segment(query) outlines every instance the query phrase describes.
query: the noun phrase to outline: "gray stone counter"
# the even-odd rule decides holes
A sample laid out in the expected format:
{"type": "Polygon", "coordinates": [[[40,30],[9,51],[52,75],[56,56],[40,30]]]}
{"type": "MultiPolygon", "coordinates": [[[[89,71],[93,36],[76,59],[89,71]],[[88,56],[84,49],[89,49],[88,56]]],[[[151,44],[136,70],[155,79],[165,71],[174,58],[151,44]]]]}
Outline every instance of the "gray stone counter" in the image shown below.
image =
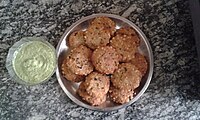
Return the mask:
{"type": "Polygon", "coordinates": [[[63,1],[59,0],[0,0],[0,82],[0,120],[46,120],[50,119],[55,120],[82,119],[128,119],[126,120],[136,119],[140,120],[173,119],[179,120],[180,119],[200,119],[200,82],[198,78],[199,70],[194,38],[191,19],[189,8],[189,4],[187,0],[112,0],[90,0],[86,1],[74,0],[63,1]],[[99,112],[86,109],[79,106],[72,102],[62,90],[58,83],[54,74],[49,82],[39,85],[30,87],[17,84],[10,78],[5,67],[6,56],[9,49],[15,42],[26,36],[46,36],[55,47],[64,32],[70,25],[84,16],[90,15],[94,13],[110,13],[123,16],[130,20],[142,29],[148,38],[152,47],[154,55],[154,74],[149,87],[139,100],[130,106],[119,111],[105,112],[99,112]]]}

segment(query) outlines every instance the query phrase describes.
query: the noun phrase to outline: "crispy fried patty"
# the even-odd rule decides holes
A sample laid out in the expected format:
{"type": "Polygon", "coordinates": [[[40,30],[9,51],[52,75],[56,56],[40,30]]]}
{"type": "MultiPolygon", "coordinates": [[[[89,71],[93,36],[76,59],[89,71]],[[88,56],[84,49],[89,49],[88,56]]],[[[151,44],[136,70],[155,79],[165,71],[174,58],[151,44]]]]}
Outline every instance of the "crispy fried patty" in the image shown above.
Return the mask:
{"type": "Polygon", "coordinates": [[[81,96],[83,100],[84,100],[90,104],[95,106],[98,105],[99,105],[105,102],[106,100],[106,95],[98,96],[99,97],[91,96],[89,95],[86,90],[85,83],[86,82],[82,82],[79,87],[77,91],[77,92],[79,95],[80,96],[81,96]]]}
{"type": "Polygon", "coordinates": [[[86,32],[82,31],[77,31],[73,32],[70,36],[68,41],[69,43],[69,47],[73,48],[77,47],[81,45],[85,45],[85,40],[84,33],[86,32]]]}
{"type": "Polygon", "coordinates": [[[80,75],[77,75],[71,71],[67,64],[67,57],[63,62],[61,68],[63,76],[68,80],[75,82],[79,82],[83,80],[84,77],[80,75]]]}
{"type": "Polygon", "coordinates": [[[95,50],[92,55],[92,60],[93,64],[95,67],[95,69],[102,73],[108,74],[112,74],[114,71],[115,70],[118,68],[119,60],[119,56],[115,49],[113,47],[109,46],[104,46],[106,47],[100,47],[95,50]]]}
{"type": "Polygon", "coordinates": [[[93,72],[91,73],[87,76],[85,80],[86,90],[89,95],[99,97],[97,96],[101,96],[107,94],[108,91],[110,86],[110,78],[104,74],[102,74],[97,72],[93,72]]]}
{"type": "Polygon", "coordinates": [[[121,89],[125,89],[129,90],[133,89],[133,90],[139,86],[142,76],[141,72],[133,65],[130,63],[123,63],[121,64],[120,64],[118,69],[114,72],[111,78],[111,81],[114,87],[115,86],[117,88],[121,89]]]}
{"type": "Polygon", "coordinates": [[[91,59],[92,51],[90,49],[85,46],[81,45],[82,46],[79,46],[73,49],[72,50],[69,55],[67,59],[68,59],[67,62],[67,63],[69,67],[72,72],[78,75],[86,75],[92,72],[93,71],[93,67],[90,57],[91,59]]]}

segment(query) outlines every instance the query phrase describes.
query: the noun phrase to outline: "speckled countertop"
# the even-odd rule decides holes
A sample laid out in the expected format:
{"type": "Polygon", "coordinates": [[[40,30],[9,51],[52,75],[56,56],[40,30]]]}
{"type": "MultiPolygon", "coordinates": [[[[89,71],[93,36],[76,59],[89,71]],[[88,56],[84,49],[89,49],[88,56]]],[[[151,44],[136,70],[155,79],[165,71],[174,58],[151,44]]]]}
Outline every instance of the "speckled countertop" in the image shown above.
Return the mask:
{"type": "Polygon", "coordinates": [[[197,56],[193,34],[191,18],[189,12],[189,4],[187,0],[112,0],[90,0],[86,1],[74,0],[63,1],[59,0],[0,0],[0,82],[0,120],[36,120],[51,119],[55,120],[74,119],[128,119],[144,119],[149,120],[164,119],[200,119],[200,82],[198,78],[199,71],[198,67],[197,56]],[[152,46],[155,62],[154,73],[153,78],[149,87],[139,100],[130,106],[119,111],[107,112],[98,112],[86,109],[78,106],[70,100],[62,90],[58,83],[55,74],[49,82],[40,85],[29,87],[17,84],[11,80],[5,67],[6,56],[9,48],[23,37],[30,36],[46,36],[55,47],[64,32],[70,25],[84,16],[90,15],[93,13],[110,13],[120,15],[125,17],[133,22],[141,28],[148,38],[152,46]]]}

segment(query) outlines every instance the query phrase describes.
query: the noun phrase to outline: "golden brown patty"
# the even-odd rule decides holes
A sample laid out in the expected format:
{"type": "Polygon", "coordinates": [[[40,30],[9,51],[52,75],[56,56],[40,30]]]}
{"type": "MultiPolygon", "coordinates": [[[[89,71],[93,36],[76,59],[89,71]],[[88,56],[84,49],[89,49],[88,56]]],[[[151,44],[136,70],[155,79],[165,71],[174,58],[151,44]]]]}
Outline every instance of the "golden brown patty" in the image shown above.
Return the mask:
{"type": "Polygon", "coordinates": [[[111,78],[111,81],[114,87],[115,86],[117,88],[122,89],[133,90],[139,86],[142,76],[141,72],[133,65],[130,63],[124,63],[120,64],[118,69],[114,72],[111,78]]]}
{"type": "Polygon", "coordinates": [[[111,39],[111,46],[113,46],[120,55],[120,62],[127,62],[131,60],[133,58],[134,58],[135,53],[137,50],[137,46],[132,36],[122,35],[117,35],[111,39]]]}
{"type": "Polygon", "coordinates": [[[97,97],[107,94],[108,91],[110,86],[110,78],[107,76],[103,74],[97,72],[93,72],[91,73],[86,77],[85,82],[86,90],[89,95],[97,97]]]}
{"type": "Polygon", "coordinates": [[[110,35],[113,35],[115,33],[116,29],[115,30],[116,24],[114,21],[107,17],[103,16],[104,17],[98,17],[94,19],[91,23],[91,25],[101,25],[103,29],[109,31],[110,35]]]}
{"type": "Polygon", "coordinates": [[[89,104],[94,105],[94,106],[99,105],[105,102],[106,100],[106,95],[98,96],[99,97],[91,96],[89,95],[86,90],[85,83],[86,82],[82,82],[79,87],[77,91],[80,97],[81,95],[82,99],[89,103],[89,104]]]}
{"type": "Polygon", "coordinates": [[[119,89],[113,86],[110,86],[109,93],[111,100],[117,103],[123,104],[128,102],[133,98],[134,92],[133,90],[119,89]]]}
{"type": "Polygon", "coordinates": [[[81,45],[85,45],[84,31],[77,31],[73,32],[70,36],[68,42],[69,40],[69,47],[73,48],[77,47],[81,45]]]}
{"type": "Polygon", "coordinates": [[[130,27],[123,27],[121,28],[116,31],[116,35],[122,35],[120,36],[126,35],[131,37],[132,35],[133,39],[132,37],[133,40],[133,42],[134,40],[137,46],[138,47],[140,43],[140,40],[137,34],[136,35],[136,31],[130,27]]]}
{"type": "Polygon", "coordinates": [[[128,35],[135,36],[136,34],[135,30],[130,27],[121,27],[121,28],[116,30],[116,34],[117,34],[120,35],[118,34],[124,35],[128,35]]]}
{"type": "Polygon", "coordinates": [[[92,52],[90,49],[85,46],[81,45],[82,46],[79,46],[73,49],[72,50],[69,55],[67,59],[68,59],[67,61],[67,65],[68,65],[70,70],[74,73],[78,75],[86,75],[92,72],[93,70],[93,66],[91,60],[90,60],[92,52]]]}
{"type": "Polygon", "coordinates": [[[114,70],[118,68],[119,60],[119,56],[115,49],[113,47],[109,46],[103,46],[105,47],[100,47],[95,50],[92,55],[92,60],[94,67],[95,65],[96,70],[97,70],[102,73],[108,74],[112,74],[114,71],[114,70]]]}
{"type": "Polygon", "coordinates": [[[109,42],[109,40],[111,36],[109,31],[107,30],[102,29],[102,26],[98,24],[97,25],[93,25],[89,26],[89,27],[86,31],[85,33],[86,45],[92,49],[96,49],[99,46],[104,46],[108,44],[109,42]]]}
{"type": "Polygon", "coordinates": [[[142,75],[146,75],[145,74],[147,70],[148,66],[147,62],[144,56],[139,53],[136,53],[135,56],[135,58],[131,60],[131,63],[137,67],[138,69],[142,74],[142,75]]]}
{"type": "Polygon", "coordinates": [[[74,74],[69,68],[67,64],[67,59],[65,59],[62,64],[61,68],[63,76],[68,80],[71,81],[75,82],[79,82],[83,80],[84,76],[74,74]]]}

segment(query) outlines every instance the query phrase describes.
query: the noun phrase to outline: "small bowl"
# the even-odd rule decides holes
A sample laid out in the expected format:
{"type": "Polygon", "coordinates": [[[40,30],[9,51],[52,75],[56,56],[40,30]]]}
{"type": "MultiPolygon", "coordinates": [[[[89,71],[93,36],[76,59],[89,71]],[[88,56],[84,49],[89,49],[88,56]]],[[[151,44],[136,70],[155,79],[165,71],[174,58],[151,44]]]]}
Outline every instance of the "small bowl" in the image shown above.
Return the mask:
{"type": "MultiPolygon", "coordinates": [[[[23,38],[19,41],[14,44],[9,50],[6,61],[6,67],[10,76],[11,76],[12,80],[13,80],[18,83],[26,85],[35,85],[46,82],[47,81],[48,81],[55,72],[56,68],[56,53],[55,49],[51,44],[46,41],[44,37],[27,37],[23,38]],[[16,55],[20,49],[23,45],[27,45],[32,42],[35,42],[33,41],[38,41],[43,43],[45,45],[49,47],[54,53],[53,54],[55,55],[53,55],[55,59],[54,68],[52,68],[52,72],[47,76],[43,79],[39,80],[41,81],[34,82],[26,81],[19,77],[15,71],[13,64],[14,58],[15,60],[16,55]]],[[[42,65],[44,64],[42,63],[41,63],[42,65]]]]}
{"type": "Polygon", "coordinates": [[[77,104],[83,107],[94,110],[103,111],[108,111],[117,110],[126,106],[130,105],[139,99],[139,98],[145,91],[149,85],[150,82],[152,77],[153,71],[153,56],[151,47],[146,37],[142,31],[134,24],[130,21],[120,16],[115,15],[111,14],[94,14],[89,16],[88,16],[81,19],[76,22],[67,29],[60,40],[57,46],[56,52],[57,54],[58,62],[56,73],[59,84],[70,99],[77,104]],[[128,26],[132,27],[138,34],[140,38],[141,42],[139,48],[139,52],[143,54],[147,59],[148,65],[148,69],[146,75],[142,78],[140,86],[136,89],[136,96],[129,102],[125,104],[117,104],[108,99],[107,98],[106,102],[99,106],[92,106],[82,100],[76,92],[80,83],[74,83],[67,80],[62,76],[61,70],[61,66],[62,62],[66,56],[68,51],[68,47],[66,41],[66,40],[72,32],[76,31],[77,30],[83,30],[87,29],[88,26],[90,21],[96,17],[100,17],[98,16],[106,16],[110,18],[114,21],[115,21],[117,26],[115,27],[118,29],[121,27],[128,26]]]}

